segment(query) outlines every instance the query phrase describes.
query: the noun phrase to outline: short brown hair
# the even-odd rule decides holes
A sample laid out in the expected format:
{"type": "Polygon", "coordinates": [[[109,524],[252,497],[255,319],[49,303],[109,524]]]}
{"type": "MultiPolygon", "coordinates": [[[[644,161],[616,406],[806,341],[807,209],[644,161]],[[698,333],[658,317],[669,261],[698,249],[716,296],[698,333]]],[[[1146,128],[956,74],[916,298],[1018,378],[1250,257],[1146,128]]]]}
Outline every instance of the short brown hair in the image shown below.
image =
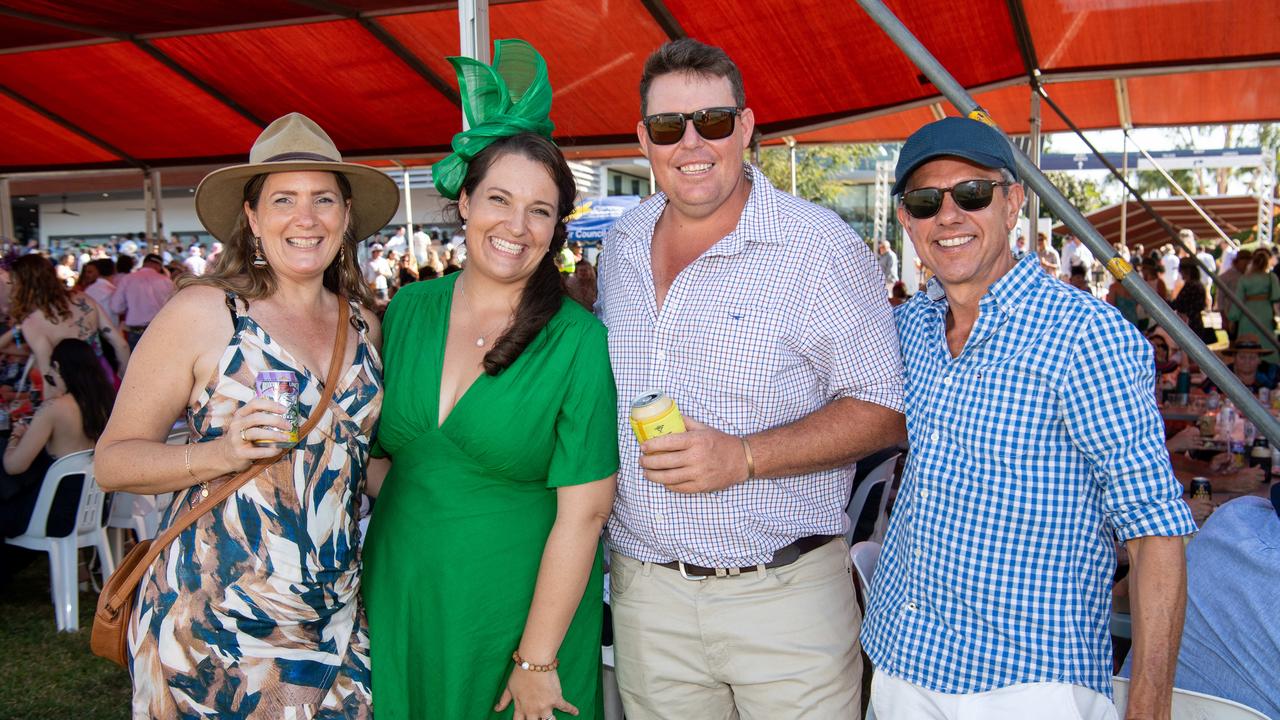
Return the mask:
{"type": "Polygon", "coordinates": [[[660,76],[675,73],[683,73],[723,78],[729,81],[737,109],[745,108],[745,95],[742,78],[738,67],[721,48],[705,44],[691,38],[682,38],[664,44],[650,55],[645,63],[640,84],[641,114],[647,115],[647,94],[654,79],[660,76]]]}

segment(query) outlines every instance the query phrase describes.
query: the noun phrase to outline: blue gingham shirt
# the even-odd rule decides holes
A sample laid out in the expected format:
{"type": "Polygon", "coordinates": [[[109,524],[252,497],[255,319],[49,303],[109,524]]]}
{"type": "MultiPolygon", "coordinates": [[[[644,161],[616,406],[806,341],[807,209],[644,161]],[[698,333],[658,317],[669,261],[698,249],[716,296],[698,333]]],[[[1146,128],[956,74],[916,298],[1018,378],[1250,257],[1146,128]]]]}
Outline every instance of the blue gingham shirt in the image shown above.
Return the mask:
{"type": "Polygon", "coordinates": [[[1154,369],[1150,345],[1115,309],[1041,271],[1035,256],[1027,256],[991,287],[980,302],[979,316],[960,355],[952,359],[945,339],[947,300],[937,279],[897,311],[905,371],[905,399],[910,455],[876,576],[861,640],[877,669],[939,693],[975,693],[1026,682],[1064,682],[1111,695],[1110,590],[1115,563],[1114,538],[1188,535],[1196,530],[1163,444],[1163,424],[1154,400],[1154,369]]]}
{"type": "Polygon", "coordinates": [[[732,435],[746,435],[796,421],[840,397],[854,398],[898,410],[901,406],[901,367],[896,335],[881,276],[867,245],[834,213],[776,190],[758,170],[746,165],[753,186],[737,227],[680,272],[669,289],[658,313],[649,252],[654,228],[668,201],[660,192],[620,218],[604,243],[597,310],[608,329],[609,350],[618,390],[618,431],[621,461],[616,502],[607,528],[612,548],[630,557],[649,562],[683,561],[709,567],[736,567],[768,562],[776,550],[804,536],[842,533],[852,480],[849,466],[798,476],[751,480],[714,493],[678,494],[641,476],[639,446],[628,424],[630,401],[649,389],[664,390],[686,415],[732,435]]]}

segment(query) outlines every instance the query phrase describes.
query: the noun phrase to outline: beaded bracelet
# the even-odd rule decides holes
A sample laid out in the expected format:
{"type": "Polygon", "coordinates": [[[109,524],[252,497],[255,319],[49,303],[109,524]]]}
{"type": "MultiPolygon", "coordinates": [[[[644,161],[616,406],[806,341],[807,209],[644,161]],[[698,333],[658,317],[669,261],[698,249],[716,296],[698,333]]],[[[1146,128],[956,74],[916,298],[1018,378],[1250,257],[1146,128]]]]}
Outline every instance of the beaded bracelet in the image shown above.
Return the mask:
{"type": "Polygon", "coordinates": [[[540,672],[548,672],[556,670],[560,661],[556,657],[550,664],[540,665],[531,663],[521,658],[517,649],[512,654],[512,658],[516,665],[522,669],[527,671],[540,672]]]}

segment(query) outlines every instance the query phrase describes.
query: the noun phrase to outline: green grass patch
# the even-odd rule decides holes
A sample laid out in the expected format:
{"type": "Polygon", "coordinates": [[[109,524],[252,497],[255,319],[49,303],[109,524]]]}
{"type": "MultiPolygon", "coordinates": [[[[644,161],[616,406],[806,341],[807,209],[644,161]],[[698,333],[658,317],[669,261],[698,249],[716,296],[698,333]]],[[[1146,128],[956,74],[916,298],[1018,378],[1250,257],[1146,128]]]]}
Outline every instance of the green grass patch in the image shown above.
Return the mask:
{"type": "Polygon", "coordinates": [[[129,718],[131,687],[127,671],[92,654],[89,647],[90,629],[97,596],[94,592],[81,592],[79,599],[79,631],[72,633],[56,632],[47,556],[41,554],[0,592],[0,688],[0,720],[123,720],[129,718]]]}

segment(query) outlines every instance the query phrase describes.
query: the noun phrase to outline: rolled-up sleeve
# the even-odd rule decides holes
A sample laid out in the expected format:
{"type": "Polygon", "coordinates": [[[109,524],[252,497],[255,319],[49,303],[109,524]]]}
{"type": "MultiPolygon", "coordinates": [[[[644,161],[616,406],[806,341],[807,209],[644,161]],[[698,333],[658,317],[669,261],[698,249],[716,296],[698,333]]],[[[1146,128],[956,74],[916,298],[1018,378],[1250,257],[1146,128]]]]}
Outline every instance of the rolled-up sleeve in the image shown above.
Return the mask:
{"type": "Polygon", "coordinates": [[[1165,445],[1163,422],[1154,399],[1155,370],[1149,343],[1122,318],[1099,313],[1076,335],[1075,364],[1064,380],[1062,411],[1069,435],[1092,465],[1092,478],[1102,486],[1104,514],[1120,541],[1145,536],[1180,536],[1196,532],[1196,527],[1173,472],[1165,445]]]}
{"type": "Polygon", "coordinates": [[[828,265],[814,283],[814,300],[809,303],[805,331],[807,340],[806,355],[826,384],[827,395],[831,400],[847,397],[902,411],[902,366],[897,331],[879,270],[866,244],[851,230],[833,239],[828,265]]]}

